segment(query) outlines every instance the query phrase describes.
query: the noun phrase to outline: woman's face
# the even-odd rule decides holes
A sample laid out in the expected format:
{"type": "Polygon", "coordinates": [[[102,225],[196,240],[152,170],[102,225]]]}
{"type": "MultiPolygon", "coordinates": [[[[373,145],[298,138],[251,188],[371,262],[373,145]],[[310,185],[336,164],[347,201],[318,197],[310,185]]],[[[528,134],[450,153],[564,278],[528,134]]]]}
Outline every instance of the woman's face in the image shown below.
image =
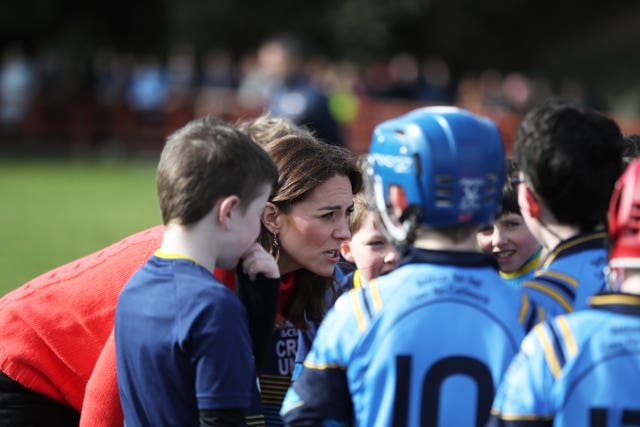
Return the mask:
{"type": "Polygon", "coordinates": [[[347,177],[337,175],[316,187],[306,199],[293,205],[289,213],[280,213],[278,238],[280,249],[280,255],[278,263],[282,275],[301,268],[306,269],[321,276],[329,277],[334,273],[335,265],[340,259],[340,248],[343,241],[350,238],[347,218],[353,207],[352,185],[347,177]]]}
{"type": "Polygon", "coordinates": [[[501,216],[491,225],[481,230],[477,235],[478,244],[483,252],[493,255],[498,261],[500,270],[506,273],[511,273],[516,271],[521,267],[539,250],[541,246],[527,227],[522,216],[515,213],[508,213],[501,216]]]}

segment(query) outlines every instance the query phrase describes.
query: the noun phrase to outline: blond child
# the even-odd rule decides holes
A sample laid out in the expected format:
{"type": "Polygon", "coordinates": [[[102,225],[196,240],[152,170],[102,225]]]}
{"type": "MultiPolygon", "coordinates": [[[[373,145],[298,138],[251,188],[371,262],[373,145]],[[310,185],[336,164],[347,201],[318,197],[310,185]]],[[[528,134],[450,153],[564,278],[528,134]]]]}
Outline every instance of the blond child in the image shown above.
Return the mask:
{"type": "Polygon", "coordinates": [[[346,275],[342,281],[343,288],[362,288],[366,283],[375,278],[393,271],[397,267],[400,257],[399,252],[383,233],[380,226],[377,214],[370,209],[365,196],[362,192],[354,197],[354,209],[349,218],[349,226],[351,233],[351,239],[344,241],[341,246],[341,253],[344,258],[356,266],[356,270],[346,275]]]}

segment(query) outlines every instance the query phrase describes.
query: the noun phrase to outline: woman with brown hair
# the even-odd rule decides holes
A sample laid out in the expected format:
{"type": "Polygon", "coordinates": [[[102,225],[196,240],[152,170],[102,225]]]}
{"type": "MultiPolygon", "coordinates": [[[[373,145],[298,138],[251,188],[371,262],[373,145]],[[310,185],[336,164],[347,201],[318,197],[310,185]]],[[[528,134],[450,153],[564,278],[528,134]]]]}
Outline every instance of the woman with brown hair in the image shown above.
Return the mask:
{"type": "Polygon", "coordinates": [[[298,347],[298,335],[308,330],[321,321],[328,308],[327,295],[336,294],[334,274],[339,259],[341,242],[351,237],[347,219],[353,208],[353,195],[361,190],[362,178],[353,155],[346,149],[324,143],[312,137],[298,134],[286,136],[267,143],[264,147],[276,164],[279,171],[278,188],[270,198],[262,217],[263,226],[259,241],[276,259],[282,278],[277,318],[260,377],[262,404],[266,425],[282,425],[279,413],[282,400],[292,378],[297,352],[304,350],[298,347]]]}

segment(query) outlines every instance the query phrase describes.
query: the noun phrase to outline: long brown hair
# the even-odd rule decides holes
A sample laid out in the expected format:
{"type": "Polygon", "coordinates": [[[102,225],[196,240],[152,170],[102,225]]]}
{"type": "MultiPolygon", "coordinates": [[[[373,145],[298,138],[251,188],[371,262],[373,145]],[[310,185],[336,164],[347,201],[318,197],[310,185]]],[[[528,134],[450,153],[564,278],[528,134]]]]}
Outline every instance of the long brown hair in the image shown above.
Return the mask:
{"type": "MultiPolygon", "coordinates": [[[[353,195],[361,191],[362,185],[362,177],[354,155],[347,149],[322,142],[310,136],[298,135],[289,135],[270,142],[263,147],[276,164],[279,172],[278,185],[269,201],[278,207],[285,214],[289,213],[294,205],[304,200],[320,185],[335,176],[345,176],[350,180],[353,195]]],[[[307,320],[317,322],[321,321],[326,311],[326,293],[335,290],[333,277],[323,277],[304,269],[296,270],[292,296],[283,309],[283,315],[297,327],[304,330],[308,328],[307,320]]],[[[263,224],[259,241],[273,256],[280,248],[269,231],[263,224]]]]}

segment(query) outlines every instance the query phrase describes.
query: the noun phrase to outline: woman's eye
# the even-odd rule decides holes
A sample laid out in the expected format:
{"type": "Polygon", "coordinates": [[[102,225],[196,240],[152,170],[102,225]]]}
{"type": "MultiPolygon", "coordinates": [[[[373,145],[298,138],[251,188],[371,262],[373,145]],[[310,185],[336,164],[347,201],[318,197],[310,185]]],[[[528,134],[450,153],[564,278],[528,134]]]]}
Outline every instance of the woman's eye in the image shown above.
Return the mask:
{"type": "Polygon", "coordinates": [[[330,212],[328,213],[327,213],[323,215],[322,214],[322,218],[328,219],[332,219],[334,215],[334,212],[330,212]]]}

